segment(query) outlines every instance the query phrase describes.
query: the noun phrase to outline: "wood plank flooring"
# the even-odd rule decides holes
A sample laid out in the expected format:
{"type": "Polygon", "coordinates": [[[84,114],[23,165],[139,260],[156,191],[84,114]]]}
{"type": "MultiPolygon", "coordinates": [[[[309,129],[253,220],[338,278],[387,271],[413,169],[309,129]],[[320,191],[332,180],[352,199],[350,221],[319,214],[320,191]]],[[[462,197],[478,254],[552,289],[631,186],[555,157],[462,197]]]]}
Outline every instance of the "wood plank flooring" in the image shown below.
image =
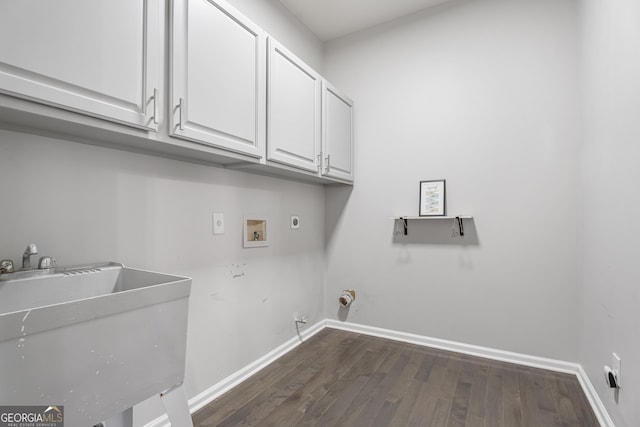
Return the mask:
{"type": "Polygon", "coordinates": [[[575,376],[562,374],[331,329],[325,329],[247,380],[194,414],[194,426],[199,427],[222,426],[324,426],[517,427],[595,427],[599,425],[575,376]]]}

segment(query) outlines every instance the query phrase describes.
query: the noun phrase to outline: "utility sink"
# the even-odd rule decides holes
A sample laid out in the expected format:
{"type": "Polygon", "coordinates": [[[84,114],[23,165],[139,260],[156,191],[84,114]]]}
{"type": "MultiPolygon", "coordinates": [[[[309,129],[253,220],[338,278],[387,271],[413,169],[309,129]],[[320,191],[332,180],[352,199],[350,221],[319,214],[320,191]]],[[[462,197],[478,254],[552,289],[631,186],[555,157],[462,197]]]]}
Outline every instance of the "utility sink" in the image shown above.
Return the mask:
{"type": "Polygon", "coordinates": [[[92,426],[117,414],[150,397],[182,383],[184,377],[188,305],[191,283],[189,278],[129,268],[117,263],[107,263],[96,265],[57,269],[44,274],[8,273],[0,281],[0,405],[64,405],[65,426],[92,426]]]}

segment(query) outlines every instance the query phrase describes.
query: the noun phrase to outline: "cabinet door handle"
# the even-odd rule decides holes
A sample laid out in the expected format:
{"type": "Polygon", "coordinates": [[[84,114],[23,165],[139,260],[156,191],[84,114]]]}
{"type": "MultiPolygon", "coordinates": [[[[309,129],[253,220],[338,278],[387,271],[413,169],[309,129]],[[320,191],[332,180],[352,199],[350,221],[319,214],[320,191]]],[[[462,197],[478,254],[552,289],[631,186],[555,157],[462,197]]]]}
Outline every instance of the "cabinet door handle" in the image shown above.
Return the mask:
{"type": "Polygon", "coordinates": [[[326,173],[328,174],[330,170],[330,154],[328,154],[326,158],[325,174],[326,173]]]}
{"type": "Polygon", "coordinates": [[[179,128],[180,130],[184,130],[183,116],[184,116],[184,98],[179,98],[179,106],[178,104],[179,112],[179,128]]]}
{"type": "Polygon", "coordinates": [[[317,166],[318,172],[321,172],[322,166],[322,153],[321,153],[317,155],[317,166]]]}
{"type": "Polygon", "coordinates": [[[159,117],[158,110],[159,106],[158,95],[159,92],[157,88],[153,88],[153,115],[152,119],[154,124],[159,124],[159,117]]]}

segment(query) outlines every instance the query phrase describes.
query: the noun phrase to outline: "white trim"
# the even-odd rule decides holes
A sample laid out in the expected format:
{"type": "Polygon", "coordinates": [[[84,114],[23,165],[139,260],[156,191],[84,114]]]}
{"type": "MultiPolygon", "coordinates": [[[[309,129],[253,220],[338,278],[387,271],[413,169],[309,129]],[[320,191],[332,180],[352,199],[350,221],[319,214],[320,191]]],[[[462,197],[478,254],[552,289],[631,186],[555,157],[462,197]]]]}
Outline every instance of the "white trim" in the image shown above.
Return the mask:
{"type": "MultiPolygon", "coordinates": [[[[237,371],[189,400],[189,409],[192,414],[225,393],[238,385],[299,345],[304,341],[321,331],[326,327],[326,321],[322,320],[301,332],[300,335],[294,337],[268,353],[237,371]]],[[[170,427],[167,415],[163,415],[146,424],[144,427],[170,427]]]]}
{"type": "Polygon", "coordinates": [[[577,375],[578,370],[580,365],[573,363],[552,359],[495,349],[452,341],[418,335],[381,328],[327,319],[326,321],[327,327],[358,333],[429,347],[506,362],[526,366],[577,375]]]}
{"type": "Polygon", "coordinates": [[[586,372],[580,364],[577,374],[576,374],[579,382],[599,422],[602,427],[615,427],[613,422],[606,409],[600,397],[597,393],[586,372]]]}
{"type": "MultiPolygon", "coordinates": [[[[325,319],[313,325],[301,333],[260,358],[241,369],[189,400],[189,407],[192,414],[225,393],[238,385],[296,347],[305,340],[309,338],[326,328],[336,329],[439,349],[511,363],[563,373],[571,374],[576,376],[599,422],[602,427],[615,427],[604,405],[584,370],[580,364],[484,347],[375,327],[329,319],[325,319]]],[[[143,427],[170,427],[166,413],[148,424],[143,427]]]]}

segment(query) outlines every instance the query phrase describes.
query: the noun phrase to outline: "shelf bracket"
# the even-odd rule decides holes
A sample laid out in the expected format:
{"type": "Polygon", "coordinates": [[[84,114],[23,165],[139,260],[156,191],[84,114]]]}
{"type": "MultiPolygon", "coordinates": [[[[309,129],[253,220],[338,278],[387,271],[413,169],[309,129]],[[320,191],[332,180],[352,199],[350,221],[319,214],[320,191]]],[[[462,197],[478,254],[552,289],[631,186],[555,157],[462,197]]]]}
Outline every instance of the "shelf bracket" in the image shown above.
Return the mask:
{"type": "Polygon", "coordinates": [[[455,218],[456,222],[457,220],[458,229],[460,237],[464,237],[464,231],[463,220],[461,217],[457,216],[455,218]]]}
{"type": "Polygon", "coordinates": [[[407,218],[400,217],[400,219],[403,223],[403,228],[405,237],[407,234],[408,236],[408,223],[407,218]]]}

